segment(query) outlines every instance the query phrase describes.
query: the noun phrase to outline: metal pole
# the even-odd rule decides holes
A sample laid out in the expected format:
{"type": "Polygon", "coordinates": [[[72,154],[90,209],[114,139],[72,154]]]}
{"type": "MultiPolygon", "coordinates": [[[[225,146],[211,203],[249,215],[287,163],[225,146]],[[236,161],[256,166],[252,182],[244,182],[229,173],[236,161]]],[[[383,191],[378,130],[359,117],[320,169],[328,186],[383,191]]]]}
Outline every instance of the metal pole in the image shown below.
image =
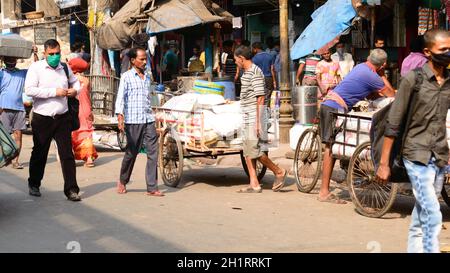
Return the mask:
{"type": "Polygon", "coordinates": [[[370,35],[371,40],[371,44],[370,48],[374,48],[375,47],[374,42],[375,44],[375,33],[376,15],[376,6],[371,6],[371,37],[370,35]]]}
{"type": "Polygon", "coordinates": [[[291,95],[290,93],[291,89],[290,85],[289,68],[289,48],[288,25],[288,0],[279,0],[280,26],[280,37],[281,71],[280,86],[281,98],[279,128],[280,126],[280,143],[289,143],[289,131],[292,127],[295,122],[292,116],[293,110],[291,103],[291,95]]]}

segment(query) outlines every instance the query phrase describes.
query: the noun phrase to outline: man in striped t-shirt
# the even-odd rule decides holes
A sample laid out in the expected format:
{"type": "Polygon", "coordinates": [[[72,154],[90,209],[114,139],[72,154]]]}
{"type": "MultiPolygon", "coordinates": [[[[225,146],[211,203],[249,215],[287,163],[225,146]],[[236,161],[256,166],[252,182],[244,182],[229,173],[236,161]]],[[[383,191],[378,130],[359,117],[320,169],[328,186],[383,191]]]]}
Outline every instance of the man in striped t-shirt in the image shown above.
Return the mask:
{"type": "Polygon", "coordinates": [[[272,189],[278,192],[284,185],[287,171],[274,164],[269,158],[260,144],[268,140],[265,135],[267,131],[264,127],[265,92],[264,91],[265,84],[263,72],[251,61],[251,49],[246,46],[239,46],[234,53],[236,65],[244,72],[241,78],[241,111],[243,115],[244,128],[243,143],[243,151],[250,178],[250,185],[238,191],[238,193],[258,193],[262,192],[256,173],[256,160],[258,160],[275,174],[275,180],[272,189]]]}

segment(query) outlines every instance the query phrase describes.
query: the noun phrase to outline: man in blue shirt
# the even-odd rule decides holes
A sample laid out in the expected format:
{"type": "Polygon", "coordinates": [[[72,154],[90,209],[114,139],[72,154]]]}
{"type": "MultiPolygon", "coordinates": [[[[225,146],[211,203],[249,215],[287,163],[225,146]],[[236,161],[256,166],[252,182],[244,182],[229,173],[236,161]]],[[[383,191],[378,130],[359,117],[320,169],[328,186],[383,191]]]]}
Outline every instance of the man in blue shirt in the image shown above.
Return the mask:
{"type": "MultiPolygon", "coordinates": [[[[20,151],[22,144],[22,131],[26,129],[26,125],[25,118],[26,114],[22,99],[24,86],[27,70],[21,70],[16,68],[17,58],[9,57],[4,57],[3,60],[5,68],[0,70],[0,112],[1,110],[0,121],[8,132],[14,135],[14,138],[20,151]]],[[[19,155],[13,160],[12,167],[16,169],[23,169],[23,165],[19,161],[19,155]]]]}
{"type": "Polygon", "coordinates": [[[345,201],[339,199],[329,191],[330,180],[335,160],[332,156],[332,152],[331,147],[334,141],[334,137],[333,133],[335,124],[332,113],[341,113],[350,111],[355,104],[372,94],[379,95],[379,94],[390,97],[395,96],[395,92],[391,85],[384,74],[384,70],[387,59],[387,55],[385,51],[381,49],[373,49],[366,62],[355,66],[339,85],[333,90],[328,93],[320,107],[320,130],[322,142],[325,146],[322,173],[322,182],[318,199],[323,202],[330,202],[340,204],[345,204],[345,201]]]}
{"type": "Polygon", "coordinates": [[[151,80],[150,76],[146,71],[147,58],[145,49],[141,48],[132,48],[128,54],[132,68],[123,74],[121,78],[115,106],[115,111],[118,116],[118,124],[119,130],[126,132],[127,142],[126,152],[123,159],[120,174],[120,179],[117,184],[117,191],[120,195],[126,193],[126,184],[129,182],[136,159],[140,149],[144,142],[147,152],[146,178],[147,188],[147,195],[154,196],[165,196],[158,190],[157,179],[158,141],[158,136],[155,125],[155,119],[151,109],[150,90],[150,86],[151,80]]]}
{"type": "Polygon", "coordinates": [[[270,106],[271,95],[276,85],[276,79],[274,66],[275,56],[267,52],[263,51],[261,43],[256,42],[252,45],[254,56],[251,61],[261,69],[264,75],[265,81],[265,103],[266,107],[270,106]]]}

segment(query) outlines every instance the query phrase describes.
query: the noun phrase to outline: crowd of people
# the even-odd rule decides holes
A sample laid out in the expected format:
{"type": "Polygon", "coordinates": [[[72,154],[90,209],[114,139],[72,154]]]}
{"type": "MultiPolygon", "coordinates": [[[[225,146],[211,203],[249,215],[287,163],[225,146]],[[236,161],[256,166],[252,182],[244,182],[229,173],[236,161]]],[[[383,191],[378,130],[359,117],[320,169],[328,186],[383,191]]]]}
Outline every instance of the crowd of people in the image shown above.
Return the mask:
{"type": "MultiPolygon", "coordinates": [[[[370,51],[366,62],[355,65],[352,55],[345,51],[345,44],[338,42],[335,54],[331,49],[323,50],[319,56],[316,51],[300,60],[296,78],[299,84],[318,87],[320,126],[320,135],[325,148],[322,170],[322,182],[318,197],[319,201],[340,204],[346,203],[330,192],[330,181],[334,163],[331,148],[334,138],[332,113],[347,113],[358,102],[368,97],[395,97],[388,119],[388,125],[384,135],[383,154],[376,173],[378,183],[387,183],[390,175],[389,159],[394,139],[399,136],[399,129],[409,114],[412,120],[406,131],[406,139],[402,155],[416,198],[409,234],[408,252],[439,252],[438,237],[442,222],[437,195],[442,189],[444,168],[449,160],[449,149],[446,139],[446,118],[450,103],[450,82],[447,68],[450,64],[450,35],[448,31],[431,30],[413,42],[410,55],[404,60],[401,71],[403,77],[398,90],[394,90],[385,74],[388,57],[381,40],[376,40],[376,48],[370,51]],[[415,91],[418,102],[412,110],[408,110],[408,99],[415,91]],[[417,75],[422,75],[417,92],[415,88],[418,82],[417,75]]],[[[64,193],[70,201],[81,201],[76,175],[75,160],[84,160],[86,167],[94,167],[94,161],[98,156],[93,143],[93,118],[89,90],[89,81],[84,75],[89,68],[89,56],[80,44],[74,45],[66,62],[61,62],[61,47],[55,39],[45,41],[43,58],[39,60],[36,53],[35,62],[26,70],[16,69],[17,58],[3,57],[4,68],[0,72],[0,122],[14,137],[20,152],[22,140],[22,132],[25,128],[25,111],[22,98],[23,92],[33,99],[33,117],[31,121],[33,136],[33,148],[29,162],[29,195],[41,197],[40,189],[52,140],[56,141],[64,182],[64,193]],[[79,99],[79,128],[73,128],[70,98],[79,99]]],[[[224,50],[219,59],[221,69],[240,83],[240,105],[244,123],[243,151],[249,174],[249,186],[239,189],[238,193],[261,193],[262,189],[256,174],[256,161],[260,162],[274,173],[273,191],[278,191],[284,187],[288,171],[274,164],[267,154],[267,132],[265,110],[269,105],[271,94],[279,85],[277,73],[280,69],[279,42],[268,39],[266,51],[258,41],[251,45],[244,40],[238,47],[232,42],[224,42],[224,50]]],[[[117,194],[125,194],[140,148],[145,144],[147,159],[145,175],[148,196],[165,196],[158,188],[157,162],[158,158],[158,135],[155,125],[155,118],[148,96],[152,79],[147,68],[148,59],[146,49],[141,47],[133,47],[122,53],[129,61],[130,67],[122,73],[115,103],[115,113],[118,118],[118,128],[126,133],[127,145],[116,187],[117,194]]],[[[169,46],[163,46],[164,52],[161,70],[168,79],[178,68],[176,52],[169,46]]],[[[193,55],[189,61],[189,68],[200,70],[205,67],[204,54],[199,47],[194,47],[193,55]]],[[[11,164],[14,169],[23,169],[18,155],[11,164]]]]}

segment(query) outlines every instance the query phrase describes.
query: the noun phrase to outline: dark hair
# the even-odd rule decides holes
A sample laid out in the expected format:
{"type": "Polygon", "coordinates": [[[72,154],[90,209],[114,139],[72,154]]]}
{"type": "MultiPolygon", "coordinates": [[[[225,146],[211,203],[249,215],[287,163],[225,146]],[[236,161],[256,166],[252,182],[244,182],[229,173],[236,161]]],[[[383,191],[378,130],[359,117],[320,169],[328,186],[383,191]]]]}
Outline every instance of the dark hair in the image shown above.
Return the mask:
{"type": "Polygon", "coordinates": [[[84,44],[80,41],[76,41],[72,44],[71,44],[70,48],[71,52],[77,52],[82,49],[83,45],[84,44]]]}
{"type": "Polygon", "coordinates": [[[419,35],[419,36],[412,40],[411,39],[410,46],[410,51],[413,52],[422,52],[424,47],[424,37],[423,35],[419,35]]]}
{"type": "Polygon", "coordinates": [[[249,40],[244,40],[240,43],[244,46],[250,47],[251,43],[249,40]]]}
{"type": "Polygon", "coordinates": [[[231,47],[229,48],[233,47],[234,41],[230,40],[227,40],[223,42],[223,46],[226,47],[231,47]]]}
{"type": "Polygon", "coordinates": [[[385,38],[381,36],[375,36],[374,42],[381,41],[379,40],[384,41],[385,41],[385,38]]]}
{"type": "Polygon", "coordinates": [[[257,49],[262,49],[262,44],[260,42],[256,42],[252,44],[252,48],[257,49]]]}
{"type": "Polygon", "coordinates": [[[269,48],[273,48],[274,46],[274,37],[270,36],[266,38],[266,44],[268,47],[269,48]]]}
{"type": "Polygon", "coordinates": [[[48,50],[46,49],[49,48],[53,49],[57,47],[60,47],[60,45],[58,41],[54,39],[51,39],[47,40],[44,44],[44,50],[48,50]]]}
{"type": "Polygon", "coordinates": [[[250,60],[252,57],[252,52],[249,46],[240,45],[239,48],[238,46],[234,52],[234,55],[237,56],[241,56],[245,58],[246,60],[250,60]]]}
{"type": "Polygon", "coordinates": [[[192,48],[195,49],[196,49],[200,51],[201,49],[202,48],[198,45],[196,45],[192,48]]]}
{"type": "Polygon", "coordinates": [[[142,51],[141,50],[145,52],[145,49],[142,47],[134,47],[132,48],[128,51],[127,56],[131,59],[129,60],[134,59],[138,58],[137,57],[137,55],[138,51],[142,51]]]}
{"type": "Polygon", "coordinates": [[[434,29],[426,31],[423,37],[424,39],[424,46],[429,49],[433,46],[437,37],[442,37],[446,38],[450,37],[450,32],[445,30],[439,29],[434,29]]]}

